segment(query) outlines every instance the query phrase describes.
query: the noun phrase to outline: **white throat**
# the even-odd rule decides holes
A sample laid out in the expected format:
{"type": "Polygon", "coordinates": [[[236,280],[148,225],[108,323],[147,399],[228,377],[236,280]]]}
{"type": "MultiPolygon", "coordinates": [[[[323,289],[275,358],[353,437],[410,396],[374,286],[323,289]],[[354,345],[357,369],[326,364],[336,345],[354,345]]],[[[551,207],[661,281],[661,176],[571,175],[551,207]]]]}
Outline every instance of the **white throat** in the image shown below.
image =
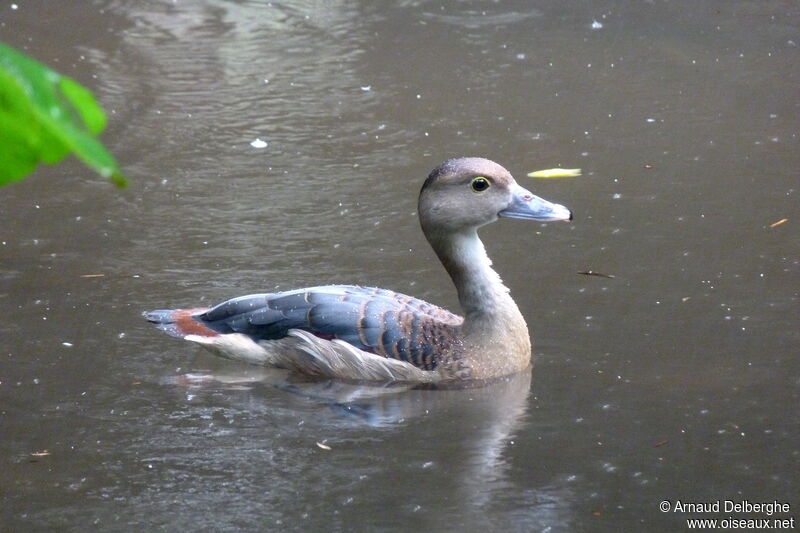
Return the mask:
{"type": "Polygon", "coordinates": [[[509,294],[509,290],[495,271],[475,228],[470,228],[464,231],[442,235],[438,238],[431,239],[431,243],[451,277],[457,289],[460,303],[468,321],[484,317],[484,319],[502,312],[510,307],[516,311],[516,306],[509,294]]]}

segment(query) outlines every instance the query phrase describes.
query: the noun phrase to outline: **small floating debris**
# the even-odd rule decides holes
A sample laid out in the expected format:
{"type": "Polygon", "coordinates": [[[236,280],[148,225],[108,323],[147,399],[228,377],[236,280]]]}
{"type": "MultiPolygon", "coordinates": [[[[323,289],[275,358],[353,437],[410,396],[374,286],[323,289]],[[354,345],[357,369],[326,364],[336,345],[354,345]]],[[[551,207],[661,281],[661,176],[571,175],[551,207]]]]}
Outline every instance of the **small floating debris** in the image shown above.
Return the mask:
{"type": "Polygon", "coordinates": [[[644,169],[651,170],[649,169],[653,169],[653,165],[651,164],[645,164],[644,167],[644,169]]]}
{"type": "Polygon", "coordinates": [[[80,278],[95,278],[104,277],[105,275],[106,274],[99,273],[97,274],[86,274],[80,275],[80,278]]]}
{"type": "Polygon", "coordinates": [[[588,271],[582,271],[578,272],[578,274],[588,276],[593,276],[614,279],[615,277],[614,275],[602,273],[590,270],[586,270],[588,271]]]}
{"type": "Polygon", "coordinates": [[[662,440],[655,443],[654,443],[653,447],[660,447],[665,445],[670,441],[666,440],[662,440]]]}
{"type": "Polygon", "coordinates": [[[318,447],[323,450],[330,451],[332,448],[329,446],[325,444],[320,442],[316,442],[317,447],[318,447]]]}
{"type": "Polygon", "coordinates": [[[30,455],[34,457],[40,457],[49,456],[50,452],[45,449],[40,451],[31,452],[30,455]]]}
{"type": "Polygon", "coordinates": [[[560,168],[553,168],[551,169],[545,169],[528,173],[528,176],[534,178],[542,178],[546,179],[555,178],[574,177],[581,176],[581,168],[566,169],[560,168]]]}
{"type": "Polygon", "coordinates": [[[594,30],[602,29],[603,28],[603,24],[595,19],[594,18],[591,24],[591,28],[594,30]]]}
{"type": "Polygon", "coordinates": [[[255,148],[260,148],[258,149],[264,148],[268,146],[268,143],[260,138],[257,138],[249,144],[255,148]]]}
{"type": "Polygon", "coordinates": [[[784,224],[790,220],[787,218],[783,218],[774,222],[768,227],[773,228],[774,228],[784,224]]]}

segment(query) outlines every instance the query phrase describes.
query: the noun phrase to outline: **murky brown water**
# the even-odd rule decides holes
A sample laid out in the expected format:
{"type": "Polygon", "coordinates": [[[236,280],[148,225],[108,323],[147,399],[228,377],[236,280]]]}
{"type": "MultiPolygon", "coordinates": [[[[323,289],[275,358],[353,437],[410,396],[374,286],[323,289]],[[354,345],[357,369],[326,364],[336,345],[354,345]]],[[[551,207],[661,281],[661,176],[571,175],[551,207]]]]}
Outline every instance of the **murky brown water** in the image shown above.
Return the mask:
{"type": "Polygon", "coordinates": [[[40,170],[25,182],[0,190],[0,496],[3,530],[312,530],[391,529],[561,531],[684,530],[686,514],[659,512],[661,500],[787,502],[798,517],[800,338],[798,333],[800,114],[800,9],[792,2],[398,2],[389,7],[371,2],[14,2],[0,2],[0,38],[92,87],[111,115],[105,139],[134,182],[119,192],[73,161],[40,170]],[[456,154],[494,158],[517,174],[558,165],[584,168],[583,179],[526,182],[535,192],[574,209],[575,224],[541,227],[505,220],[483,231],[488,250],[532,327],[538,363],[533,373],[482,390],[427,391],[294,383],[282,374],[224,362],[148,327],[139,316],[147,308],[201,304],[251,292],[337,282],[385,286],[456,308],[455,293],[419,231],[415,214],[417,189],[432,166],[456,154]],[[587,269],[614,275],[613,279],[578,275],[587,269]]]}

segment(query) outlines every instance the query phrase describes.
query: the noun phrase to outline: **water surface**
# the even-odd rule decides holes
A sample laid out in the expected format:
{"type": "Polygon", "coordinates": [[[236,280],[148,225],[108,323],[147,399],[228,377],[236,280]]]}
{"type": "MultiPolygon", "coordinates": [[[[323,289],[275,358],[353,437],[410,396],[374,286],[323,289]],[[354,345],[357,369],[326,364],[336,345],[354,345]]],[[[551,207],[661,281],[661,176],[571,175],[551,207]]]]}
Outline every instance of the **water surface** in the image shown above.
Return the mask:
{"type": "Polygon", "coordinates": [[[105,139],[134,183],[118,191],[72,160],[0,191],[0,339],[0,492],[3,526],[9,530],[271,530],[429,529],[438,530],[682,530],[686,515],[658,511],[661,500],[788,502],[796,514],[800,454],[798,332],[798,116],[800,112],[800,9],[787,2],[399,2],[389,6],[371,2],[45,2],[0,2],[0,38],[89,86],[110,113],[105,139]],[[455,292],[418,229],[415,194],[428,171],[445,158],[460,155],[486,156],[505,165],[535,193],[574,209],[574,224],[537,225],[505,220],[482,231],[489,252],[531,327],[536,353],[535,371],[480,389],[432,391],[301,382],[285,374],[222,361],[150,328],[139,315],[145,309],[209,304],[235,295],[325,283],[355,283],[388,287],[457,310],[455,292]],[[528,181],[526,171],[561,166],[584,168],[584,178],[528,181]],[[588,269],[614,278],[579,275],[588,269]]]}

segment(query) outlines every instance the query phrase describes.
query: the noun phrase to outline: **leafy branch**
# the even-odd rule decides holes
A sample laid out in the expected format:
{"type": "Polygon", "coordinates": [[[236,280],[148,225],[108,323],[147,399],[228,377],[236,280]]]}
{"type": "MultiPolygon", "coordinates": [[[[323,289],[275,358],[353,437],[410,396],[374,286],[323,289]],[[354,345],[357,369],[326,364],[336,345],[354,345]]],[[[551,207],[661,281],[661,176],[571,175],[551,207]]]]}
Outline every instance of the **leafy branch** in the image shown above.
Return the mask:
{"type": "Polygon", "coordinates": [[[54,164],[71,152],[100,175],[110,179],[118,186],[125,186],[127,182],[114,158],[96,137],[106,126],[106,116],[90,91],[72,79],[62,75],[6,45],[0,42],[0,186],[22,179],[32,172],[40,162],[54,164]]]}

